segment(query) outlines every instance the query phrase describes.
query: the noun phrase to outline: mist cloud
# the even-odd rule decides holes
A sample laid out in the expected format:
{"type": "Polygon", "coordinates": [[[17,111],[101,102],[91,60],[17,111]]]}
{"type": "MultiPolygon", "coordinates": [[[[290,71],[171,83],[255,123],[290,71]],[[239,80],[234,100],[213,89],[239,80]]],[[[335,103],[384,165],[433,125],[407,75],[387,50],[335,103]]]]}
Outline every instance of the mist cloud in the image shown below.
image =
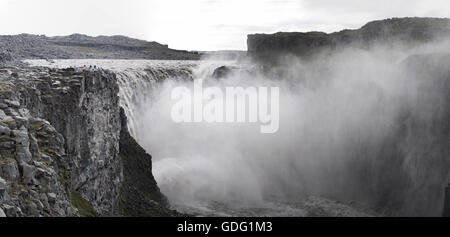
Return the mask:
{"type": "MultiPolygon", "coordinates": [[[[243,204],[259,206],[266,200],[275,197],[282,200],[299,200],[308,195],[327,197],[346,202],[352,200],[365,205],[390,208],[394,213],[408,215],[437,215],[441,207],[441,190],[448,180],[444,171],[432,171],[438,173],[431,181],[418,174],[414,164],[421,163],[428,168],[436,161],[413,152],[418,149],[428,149],[434,145],[433,140],[425,139],[420,141],[413,137],[421,133],[414,124],[419,122],[434,123],[442,101],[440,97],[430,97],[422,91],[423,85],[433,85],[433,81],[423,81],[423,77],[409,72],[404,62],[415,55],[433,52],[442,52],[448,44],[442,42],[415,49],[375,47],[370,50],[348,48],[319,56],[312,60],[289,58],[271,75],[239,71],[222,80],[217,80],[210,77],[212,70],[218,66],[205,60],[195,71],[195,77],[200,77],[213,86],[280,86],[280,130],[273,134],[260,134],[257,127],[252,124],[226,124],[214,123],[192,124],[174,124],[170,118],[170,91],[178,85],[191,86],[192,82],[184,80],[166,80],[151,92],[152,96],[143,105],[137,125],[139,129],[136,135],[139,142],[154,156],[154,173],[162,190],[173,203],[220,202],[239,205],[243,204]],[[425,97],[434,102],[425,106],[422,101],[425,97]],[[414,195],[418,199],[403,201],[408,195],[414,195]],[[425,189],[432,189],[436,192],[422,193],[425,189]],[[424,110],[430,116],[423,118],[424,110]]],[[[441,157],[446,154],[436,151],[433,157],[441,157]]],[[[246,64],[238,63],[242,67],[253,67],[251,63],[246,64]]],[[[431,172],[421,168],[421,172],[431,172]]]]}

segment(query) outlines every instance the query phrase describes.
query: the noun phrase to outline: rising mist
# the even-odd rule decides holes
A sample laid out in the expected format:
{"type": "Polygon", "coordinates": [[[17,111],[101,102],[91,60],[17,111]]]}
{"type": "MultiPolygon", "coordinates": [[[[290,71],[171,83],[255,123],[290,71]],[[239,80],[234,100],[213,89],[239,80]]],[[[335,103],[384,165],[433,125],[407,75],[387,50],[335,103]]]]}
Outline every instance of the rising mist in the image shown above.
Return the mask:
{"type": "Polygon", "coordinates": [[[289,57],[277,68],[261,73],[258,66],[248,62],[226,62],[239,68],[225,78],[217,79],[211,77],[212,71],[221,63],[204,61],[194,69],[192,77],[205,79],[205,86],[280,86],[280,130],[274,134],[260,134],[255,124],[197,123],[174,123],[170,117],[170,109],[174,102],[170,98],[170,91],[177,86],[193,86],[190,80],[166,79],[148,92],[151,96],[146,99],[137,118],[136,135],[141,145],[153,154],[154,160],[153,171],[162,191],[173,203],[220,202],[229,204],[258,206],[267,199],[298,200],[310,195],[328,197],[347,203],[356,203],[390,215],[439,215],[442,205],[442,189],[450,179],[443,169],[434,170],[435,162],[444,155],[445,144],[434,141],[431,133],[438,132],[428,129],[429,125],[444,119],[440,114],[447,104],[441,91],[424,91],[423,88],[440,88],[435,86],[436,80],[426,80],[407,63],[417,54],[440,52],[445,42],[412,49],[405,47],[375,47],[369,50],[350,48],[324,53],[312,59],[307,60],[289,57]],[[427,154],[427,148],[435,150],[427,154]],[[418,168],[419,163],[428,164],[418,168]],[[423,148],[422,154],[416,154],[423,148]]]}

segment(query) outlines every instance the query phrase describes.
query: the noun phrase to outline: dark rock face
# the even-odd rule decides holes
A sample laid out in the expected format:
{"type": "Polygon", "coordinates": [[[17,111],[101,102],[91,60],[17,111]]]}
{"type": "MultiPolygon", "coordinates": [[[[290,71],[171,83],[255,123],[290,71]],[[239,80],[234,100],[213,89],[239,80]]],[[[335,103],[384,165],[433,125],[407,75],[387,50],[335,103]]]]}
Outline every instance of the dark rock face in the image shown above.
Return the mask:
{"type": "Polygon", "coordinates": [[[126,137],[127,131],[121,132],[123,117],[121,118],[119,109],[118,84],[114,73],[102,70],[51,69],[38,67],[28,68],[8,67],[0,70],[0,208],[6,216],[60,216],[149,215],[162,215],[166,213],[164,197],[159,191],[151,173],[151,157],[130,137],[126,137]],[[124,195],[132,201],[122,204],[116,200],[124,195]],[[140,195],[138,200],[133,199],[135,194],[140,195]],[[134,207],[143,209],[134,211],[134,207]],[[132,187],[133,191],[127,192],[132,187]]]}
{"type": "Polygon", "coordinates": [[[101,58],[110,59],[167,59],[174,60],[199,59],[200,55],[196,53],[180,50],[169,49],[167,45],[163,45],[156,42],[150,42],[131,38],[123,36],[104,36],[92,37],[80,34],[75,34],[67,36],[48,37],[41,35],[20,34],[11,36],[0,36],[0,62],[25,59],[72,59],[93,58],[97,59],[101,58]]]}
{"type": "Polygon", "coordinates": [[[118,213],[127,216],[170,216],[177,215],[177,213],[168,209],[168,203],[166,199],[161,193],[151,172],[152,168],[151,156],[141,147],[138,144],[128,131],[127,120],[124,110],[121,108],[120,112],[121,118],[120,149],[120,157],[123,162],[123,173],[124,179],[119,199],[118,198],[117,209],[118,213]]]}
{"type": "Polygon", "coordinates": [[[112,208],[112,204],[119,191],[119,185],[122,179],[121,174],[121,164],[118,155],[118,144],[120,129],[120,124],[118,98],[118,88],[114,74],[104,71],[75,71],[72,69],[50,70],[48,75],[43,76],[34,87],[25,87],[20,94],[21,101],[35,116],[46,118],[66,139],[66,146],[67,154],[71,163],[71,185],[73,189],[78,191],[82,196],[91,201],[95,209],[101,214],[107,214],[112,208]]]}
{"type": "Polygon", "coordinates": [[[248,35],[247,43],[248,49],[248,54],[252,57],[258,59],[267,59],[267,57],[271,57],[291,53],[291,54],[308,55],[317,50],[324,47],[330,47],[332,42],[328,34],[320,32],[298,33],[286,33],[280,32],[272,35],[260,34],[248,35]]]}
{"type": "Polygon", "coordinates": [[[247,43],[249,55],[256,60],[270,62],[288,54],[304,57],[307,57],[325,50],[331,50],[346,46],[369,47],[375,44],[394,44],[400,40],[403,44],[412,43],[423,43],[432,40],[450,36],[450,19],[442,18],[394,18],[385,20],[369,22],[361,28],[357,30],[344,30],[339,32],[328,34],[321,32],[308,32],[304,33],[298,32],[293,32],[289,33],[281,32],[274,34],[258,34],[248,35],[247,43]]]}
{"type": "Polygon", "coordinates": [[[221,66],[221,67],[216,68],[213,73],[212,76],[214,78],[218,79],[228,76],[232,71],[233,70],[229,67],[225,66],[221,66]]]}
{"type": "Polygon", "coordinates": [[[450,54],[425,54],[411,56],[402,63],[402,67],[408,68],[406,78],[411,77],[421,78],[421,82],[418,87],[419,96],[405,110],[402,120],[401,128],[398,135],[403,138],[397,143],[402,155],[403,159],[408,159],[410,163],[414,164],[415,169],[410,169],[402,186],[413,186],[405,196],[408,200],[397,200],[397,202],[406,205],[415,206],[413,215],[431,215],[442,212],[445,188],[449,181],[450,177],[448,171],[450,164],[449,156],[450,152],[450,94],[448,93],[450,89],[450,54]],[[436,204],[427,200],[439,200],[436,204]]]}
{"type": "Polygon", "coordinates": [[[251,77],[257,75],[257,73],[261,71],[261,68],[257,67],[248,67],[228,66],[220,66],[213,71],[212,78],[219,79],[227,78],[231,75],[237,74],[239,75],[251,77]]]}
{"type": "Polygon", "coordinates": [[[445,190],[444,203],[443,217],[450,217],[450,185],[448,185],[445,190]]]}

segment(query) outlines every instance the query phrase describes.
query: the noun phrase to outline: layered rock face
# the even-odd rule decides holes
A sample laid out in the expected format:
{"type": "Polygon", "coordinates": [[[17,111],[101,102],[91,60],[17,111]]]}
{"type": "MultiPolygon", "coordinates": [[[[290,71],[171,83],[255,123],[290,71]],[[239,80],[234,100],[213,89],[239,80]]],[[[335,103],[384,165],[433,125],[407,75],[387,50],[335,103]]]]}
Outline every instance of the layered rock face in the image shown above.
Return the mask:
{"type": "Polygon", "coordinates": [[[152,158],[135,140],[129,133],[128,128],[127,118],[123,109],[121,109],[120,114],[121,118],[120,149],[120,157],[123,162],[123,173],[124,179],[121,190],[120,197],[117,201],[117,213],[129,216],[176,216],[180,214],[175,211],[168,210],[168,203],[165,197],[161,193],[152,174],[152,158]]]}
{"type": "MultiPolygon", "coordinates": [[[[54,216],[131,215],[135,214],[123,208],[119,209],[116,204],[124,206],[123,202],[118,202],[119,198],[127,195],[129,191],[123,190],[124,164],[120,151],[126,150],[130,153],[134,153],[133,159],[145,162],[150,165],[138,167],[135,172],[150,173],[149,189],[156,201],[152,201],[148,198],[133,206],[147,214],[157,207],[161,216],[166,210],[165,198],[159,192],[151,172],[151,158],[136,143],[129,146],[119,140],[129,131],[122,129],[118,93],[119,89],[114,73],[102,70],[95,71],[68,69],[59,70],[40,67],[28,68],[9,68],[3,69],[0,73],[0,99],[0,130],[1,134],[0,151],[0,207],[7,216],[54,216]]],[[[128,178],[133,180],[133,173],[125,172],[128,178]]],[[[126,184],[128,189],[139,184],[126,184]]]]}
{"type": "Polygon", "coordinates": [[[345,30],[329,34],[321,32],[280,32],[273,34],[256,34],[248,35],[247,43],[248,49],[248,54],[258,61],[263,61],[271,63],[288,54],[303,57],[308,57],[320,52],[327,50],[331,50],[349,46],[362,47],[366,48],[378,44],[396,44],[400,42],[403,45],[422,43],[450,36],[450,19],[442,18],[394,18],[390,19],[370,22],[359,29],[355,30],[345,30]]]}
{"type": "Polygon", "coordinates": [[[1,135],[0,150],[0,207],[6,216],[65,216],[78,215],[77,209],[71,204],[70,185],[70,161],[65,149],[65,139],[48,121],[32,115],[24,105],[20,103],[21,97],[20,89],[32,88],[33,80],[18,80],[18,73],[24,73],[14,69],[2,69],[0,85],[2,89],[0,95],[1,99],[0,124],[1,135]]]}
{"type": "Polygon", "coordinates": [[[61,71],[50,71],[48,75],[43,76],[41,81],[32,89],[27,88],[21,91],[21,101],[36,116],[48,119],[52,125],[66,137],[67,154],[72,164],[72,187],[92,202],[94,208],[103,214],[111,210],[113,201],[117,195],[121,179],[121,165],[118,156],[118,142],[120,134],[120,122],[118,100],[118,88],[114,74],[103,71],[79,71],[63,70],[61,71]]]}

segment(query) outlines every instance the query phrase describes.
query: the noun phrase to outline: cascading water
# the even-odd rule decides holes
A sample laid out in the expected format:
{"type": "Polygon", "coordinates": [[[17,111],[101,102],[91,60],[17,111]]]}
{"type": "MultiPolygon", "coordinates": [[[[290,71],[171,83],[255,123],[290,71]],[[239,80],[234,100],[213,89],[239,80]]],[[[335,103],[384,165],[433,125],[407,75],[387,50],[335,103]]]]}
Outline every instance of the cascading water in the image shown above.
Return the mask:
{"type": "MultiPolygon", "coordinates": [[[[167,195],[172,204],[181,211],[201,215],[269,215],[294,216],[315,215],[314,212],[321,212],[333,215],[366,215],[348,206],[326,199],[303,195],[297,190],[292,194],[295,198],[291,200],[287,198],[286,188],[297,188],[295,183],[288,184],[290,178],[282,176],[295,171],[289,169],[289,159],[292,159],[292,150],[287,150],[284,157],[277,157],[277,153],[289,147],[291,143],[284,145],[278,139],[286,139],[287,134],[276,136],[272,135],[262,136],[255,124],[174,123],[169,115],[173,104],[170,96],[172,89],[178,86],[192,87],[192,79],[203,79],[206,86],[277,86],[281,84],[259,75],[254,79],[248,77],[253,73],[244,72],[240,75],[221,81],[212,78],[213,70],[225,64],[234,67],[238,66],[233,62],[209,62],[205,61],[193,66],[181,67],[177,62],[163,70],[169,70],[173,67],[177,67],[179,71],[191,71],[191,74],[176,74],[164,79],[162,74],[148,80],[148,74],[137,80],[146,85],[134,86],[136,78],[129,79],[130,74],[117,73],[121,84],[121,96],[124,100],[124,104],[132,102],[132,108],[128,113],[133,119],[131,126],[135,136],[141,145],[153,155],[153,172],[162,192],[167,195]],[[281,161],[278,167],[273,166],[281,161]],[[267,148],[262,150],[260,146],[267,148]]],[[[149,65],[148,71],[157,71],[156,65],[149,65]]],[[[282,82],[284,88],[290,87],[287,82],[282,82]]],[[[251,68],[251,65],[239,65],[240,67],[251,68]]],[[[293,100],[290,95],[285,100],[293,100]]]]}
{"type": "MultiPolygon", "coordinates": [[[[133,136],[153,157],[153,172],[161,190],[175,207],[182,211],[200,215],[280,215],[284,216],[329,215],[365,215],[380,207],[385,215],[439,215],[442,207],[442,190],[449,180],[448,143],[448,98],[442,88],[449,88],[443,71],[433,79],[425,80],[420,74],[406,73],[418,67],[410,64],[409,53],[387,52],[382,50],[373,52],[348,50],[307,62],[294,60],[288,61],[280,71],[260,73],[249,64],[231,62],[191,61],[61,60],[55,63],[59,66],[96,65],[116,71],[120,87],[120,98],[129,120],[129,127],[133,136]],[[205,85],[223,88],[227,86],[278,86],[280,90],[280,130],[273,134],[259,134],[259,125],[244,123],[174,123],[170,117],[172,108],[171,91],[178,86],[192,87],[192,81],[202,78],[205,85]],[[213,70],[222,65],[240,66],[251,70],[239,70],[219,80],[211,77],[213,70]],[[350,206],[357,207],[368,212],[360,212],[350,206]]],[[[447,67],[432,64],[440,70],[447,67]]]]}

